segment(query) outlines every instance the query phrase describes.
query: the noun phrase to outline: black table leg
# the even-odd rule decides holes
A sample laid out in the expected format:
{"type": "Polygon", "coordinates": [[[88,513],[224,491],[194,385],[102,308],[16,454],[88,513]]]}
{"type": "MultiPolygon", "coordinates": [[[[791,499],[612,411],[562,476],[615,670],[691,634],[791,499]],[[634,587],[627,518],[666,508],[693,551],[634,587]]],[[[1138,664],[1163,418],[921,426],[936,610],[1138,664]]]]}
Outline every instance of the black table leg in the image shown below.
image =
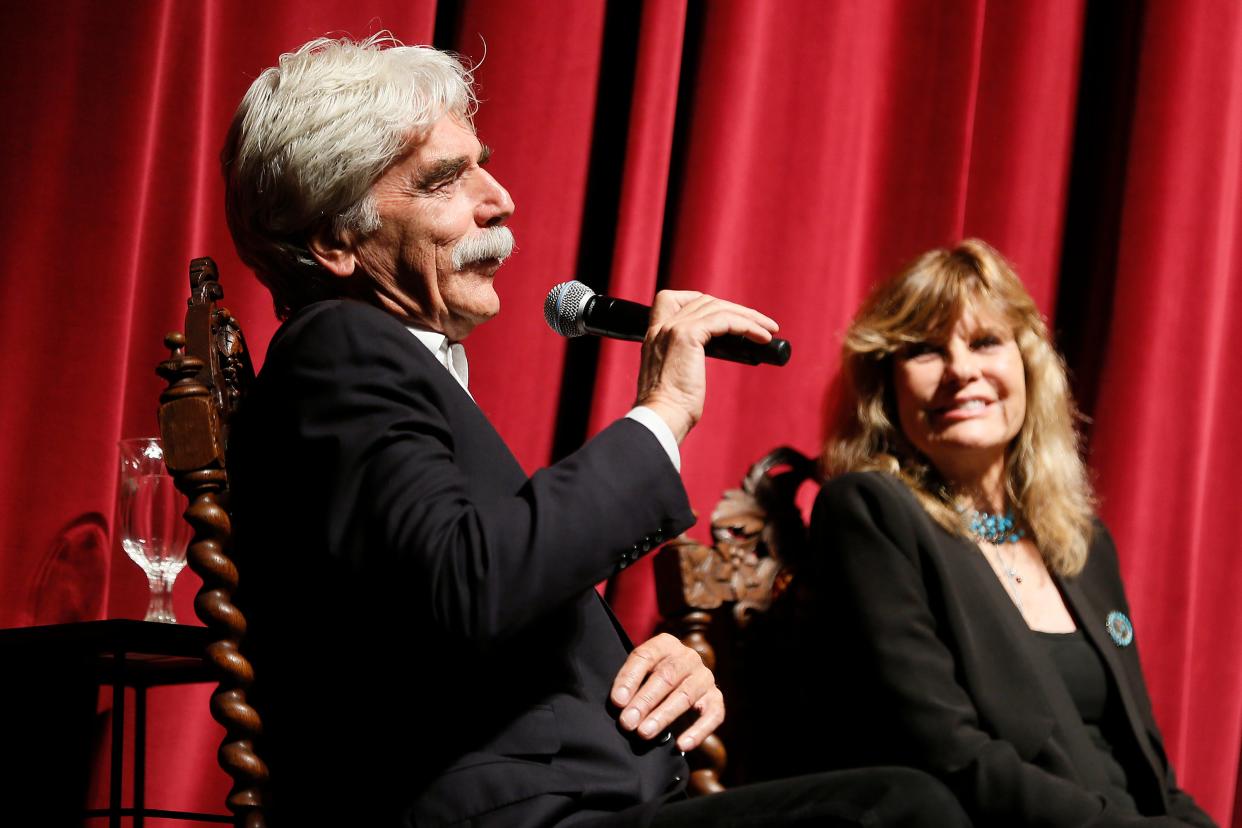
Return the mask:
{"type": "Polygon", "coordinates": [[[112,685],[112,713],[111,754],[109,788],[109,828],[120,828],[121,820],[124,746],[125,693],[121,678],[124,674],[125,653],[118,652],[114,657],[116,671],[112,685]]]}
{"type": "Polygon", "coordinates": [[[146,707],[146,686],[136,685],[134,689],[135,699],[134,728],[134,788],[133,805],[134,811],[133,828],[143,828],[145,804],[145,769],[146,707]]]}

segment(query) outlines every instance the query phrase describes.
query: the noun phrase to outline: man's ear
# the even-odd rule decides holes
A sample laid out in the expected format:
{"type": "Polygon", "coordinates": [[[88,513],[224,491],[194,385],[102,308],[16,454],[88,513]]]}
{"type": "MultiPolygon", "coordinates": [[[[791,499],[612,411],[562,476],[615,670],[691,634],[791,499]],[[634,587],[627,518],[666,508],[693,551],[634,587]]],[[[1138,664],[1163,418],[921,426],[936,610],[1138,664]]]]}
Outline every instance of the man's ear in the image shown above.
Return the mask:
{"type": "Polygon", "coordinates": [[[308,250],[320,265],[336,277],[347,278],[354,274],[356,263],[352,234],[345,233],[346,238],[338,237],[329,224],[319,228],[311,234],[307,241],[308,250]]]}

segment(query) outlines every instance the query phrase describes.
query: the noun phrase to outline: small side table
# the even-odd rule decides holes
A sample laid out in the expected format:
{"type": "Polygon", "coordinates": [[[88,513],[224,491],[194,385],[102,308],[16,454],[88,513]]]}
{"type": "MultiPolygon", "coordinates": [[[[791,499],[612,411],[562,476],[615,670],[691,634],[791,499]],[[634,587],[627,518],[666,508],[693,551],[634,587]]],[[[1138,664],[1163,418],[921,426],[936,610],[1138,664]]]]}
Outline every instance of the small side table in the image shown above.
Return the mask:
{"type": "MultiPolygon", "coordinates": [[[[23,676],[29,676],[29,692],[39,693],[38,679],[48,679],[44,686],[64,691],[76,703],[90,697],[92,717],[101,685],[111,686],[113,703],[110,744],[109,807],[80,811],[85,818],[107,816],[109,828],[120,828],[122,817],[131,817],[133,828],[142,828],[144,816],[231,824],[232,816],[147,808],[145,802],[146,690],[151,687],[215,681],[202,655],[208,639],[206,627],[119,619],[0,630],[0,664],[7,676],[3,689],[15,699],[0,704],[0,721],[9,732],[29,731],[22,748],[30,751],[36,764],[43,758],[65,754],[88,759],[89,733],[75,733],[75,711],[66,711],[63,721],[57,711],[45,711],[37,722],[18,720],[41,700],[24,698],[23,676]],[[134,688],[132,807],[122,807],[125,733],[125,690],[134,688]],[[58,745],[55,741],[67,737],[77,745],[58,745]],[[63,675],[72,687],[56,687],[63,675]],[[54,742],[48,746],[36,744],[42,737],[54,742]]],[[[42,780],[37,769],[26,771],[34,781],[34,792],[25,797],[37,814],[74,805],[56,797],[57,778],[42,780]]],[[[69,772],[61,784],[77,784],[78,773],[69,772]]],[[[84,802],[85,790],[76,791],[79,808],[84,802]]],[[[53,777],[58,772],[54,762],[45,772],[53,777]]]]}

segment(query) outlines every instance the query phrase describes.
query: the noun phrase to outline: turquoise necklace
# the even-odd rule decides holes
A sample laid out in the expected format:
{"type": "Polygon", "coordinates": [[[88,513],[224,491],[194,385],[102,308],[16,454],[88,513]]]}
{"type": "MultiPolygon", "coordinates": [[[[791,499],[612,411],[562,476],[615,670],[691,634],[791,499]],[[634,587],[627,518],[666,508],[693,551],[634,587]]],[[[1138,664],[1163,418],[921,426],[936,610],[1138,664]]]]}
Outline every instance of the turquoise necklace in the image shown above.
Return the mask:
{"type": "Polygon", "coordinates": [[[1009,543],[1016,543],[1025,536],[1025,529],[1017,528],[1012,509],[1008,511],[1003,515],[990,513],[985,511],[970,510],[968,514],[968,532],[978,540],[997,545],[1009,543]]]}

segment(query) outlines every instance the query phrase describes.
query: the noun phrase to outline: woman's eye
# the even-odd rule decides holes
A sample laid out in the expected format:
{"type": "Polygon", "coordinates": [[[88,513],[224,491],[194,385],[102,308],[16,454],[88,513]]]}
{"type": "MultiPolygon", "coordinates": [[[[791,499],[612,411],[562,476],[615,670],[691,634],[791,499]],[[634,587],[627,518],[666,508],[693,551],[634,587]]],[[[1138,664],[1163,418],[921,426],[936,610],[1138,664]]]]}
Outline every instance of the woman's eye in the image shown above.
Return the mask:
{"type": "Polygon", "coordinates": [[[928,358],[934,356],[939,353],[940,347],[927,342],[916,342],[908,345],[905,350],[904,357],[908,359],[928,358]]]}
{"type": "Polygon", "coordinates": [[[975,338],[972,342],[972,347],[976,349],[984,349],[998,346],[1002,343],[1000,337],[994,334],[989,334],[975,338]]]}

